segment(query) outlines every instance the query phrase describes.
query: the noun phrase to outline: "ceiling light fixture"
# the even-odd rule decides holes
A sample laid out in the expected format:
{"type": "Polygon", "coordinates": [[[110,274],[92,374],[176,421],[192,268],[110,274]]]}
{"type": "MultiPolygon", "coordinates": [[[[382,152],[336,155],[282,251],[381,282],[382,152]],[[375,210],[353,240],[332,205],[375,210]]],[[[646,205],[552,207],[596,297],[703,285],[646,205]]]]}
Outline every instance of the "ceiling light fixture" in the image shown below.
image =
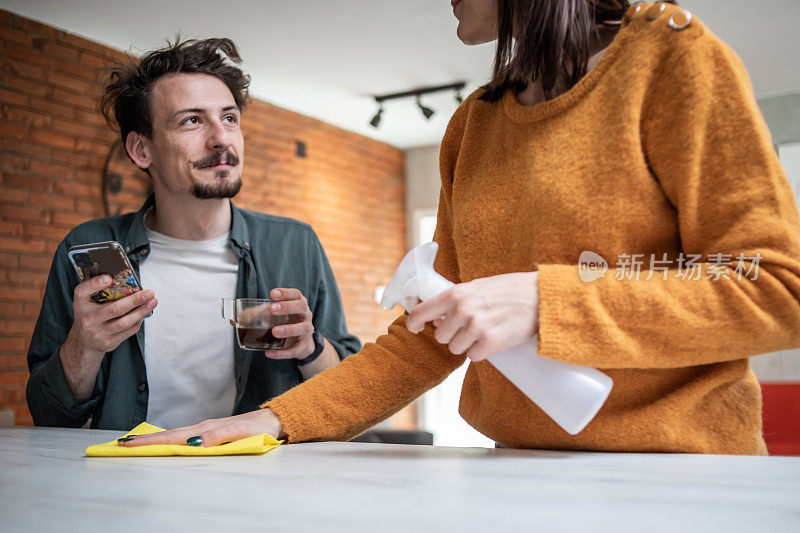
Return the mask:
{"type": "Polygon", "coordinates": [[[408,91],[376,96],[373,97],[379,108],[375,114],[369,122],[372,127],[378,128],[381,122],[382,114],[384,109],[383,104],[385,101],[404,98],[415,97],[418,107],[426,119],[430,119],[435,112],[433,109],[422,104],[421,100],[421,96],[434,93],[446,91],[455,91],[455,100],[460,104],[463,100],[461,96],[461,92],[467,84],[462,81],[455,83],[446,85],[420,88],[408,91]]]}
{"type": "Polygon", "coordinates": [[[377,112],[375,114],[370,121],[370,125],[375,128],[378,128],[380,124],[382,116],[383,110],[383,106],[380,102],[379,104],[379,108],[377,112]]]}
{"type": "Polygon", "coordinates": [[[434,110],[429,107],[425,106],[421,103],[420,97],[418,94],[416,100],[417,105],[427,120],[429,120],[431,117],[435,112],[434,110]]]}

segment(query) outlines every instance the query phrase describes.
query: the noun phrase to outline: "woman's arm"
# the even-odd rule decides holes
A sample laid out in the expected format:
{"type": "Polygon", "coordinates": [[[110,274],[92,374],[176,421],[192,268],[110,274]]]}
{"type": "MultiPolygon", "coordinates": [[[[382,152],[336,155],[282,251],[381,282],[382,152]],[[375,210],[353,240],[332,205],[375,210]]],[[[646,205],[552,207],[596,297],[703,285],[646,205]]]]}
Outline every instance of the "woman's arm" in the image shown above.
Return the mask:
{"type": "MultiPolygon", "coordinates": [[[[683,255],[701,255],[697,279],[682,279],[674,263],[666,274],[642,268],[639,280],[617,279],[610,269],[605,278],[589,283],[580,280],[577,265],[541,265],[539,272],[540,309],[539,354],[572,363],[603,368],[659,368],[693,366],[736,359],[800,346],[800,220],[793,195],[770,140],[770,135],[758,109],[745,70],[733,52],[707,30],[698,38],[671,52],[649,90],[642,117],[642,145],[654,175],[677,212],[683,255]],[[732,264],[720,268],[712,263],[725,258],[732,264]]],[[[611,268],[617,258],[606,258],[611,268]]]]}

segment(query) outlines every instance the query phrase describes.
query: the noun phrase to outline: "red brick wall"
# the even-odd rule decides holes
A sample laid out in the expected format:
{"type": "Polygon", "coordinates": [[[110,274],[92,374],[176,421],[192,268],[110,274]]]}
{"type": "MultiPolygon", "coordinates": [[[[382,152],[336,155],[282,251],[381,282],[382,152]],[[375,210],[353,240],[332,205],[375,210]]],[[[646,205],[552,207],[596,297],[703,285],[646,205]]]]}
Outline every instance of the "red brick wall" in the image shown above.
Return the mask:
{"type": "MultiPolygon", "coordinates": [[[[0,203],[0,409],[14,410],[17,424],[32,423],[25,403],[25,384],[28,376],[25,355],[38,312],[52,255],[59,241],[78,223],[104,215],[100,181],[105,159],[116,136],[98,112],[99,75],[103,66],[121,56],[120,52],[0,9],[0,170],[2,177],[0,203]]],[[[396,148],[254,99],[245,112],[243,122],[246,148],[244,186],[235,203],[241,207],[304,220],[314,227],[327,252],[342,293],[349,329],[366,343],[382,333],[398,312],[384,312],[373,302],[374,287],[386,283],[406,248],[404,204],[403,152],[396,148]],[[307,158],[300,158],[295,155],[296,141],[306,142],[307,158]]],[[[136,170],[121,157],[112,166],[127,178],[123,179],[123,193],[111,197],[112,208],[137,208],[147,184],[135,181],[136,170]]],[[[397,425],[408,425],[409,412],[397,425]]]]}

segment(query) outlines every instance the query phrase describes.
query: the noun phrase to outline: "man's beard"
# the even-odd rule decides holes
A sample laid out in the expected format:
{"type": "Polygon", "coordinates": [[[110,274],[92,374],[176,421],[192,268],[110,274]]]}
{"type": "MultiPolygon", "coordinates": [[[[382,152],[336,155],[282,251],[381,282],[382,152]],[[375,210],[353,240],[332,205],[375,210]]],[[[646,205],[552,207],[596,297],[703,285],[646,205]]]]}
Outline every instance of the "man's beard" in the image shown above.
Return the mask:
{"type": "MultiPolygon", "coordinates": [[[[240,178],[235,181],[209,184],[203,183],[192,183],[191,193],[198,199],[217,199],[232,198],[236,196],[240,190],[243,183],[240,178]]],[[[229,170],[222,170],[217,173],[217,178],[223,179],[228,176],[229,170]]]]}
{"type": "MultiPolygon", "coordinates": [[[[199,199],[222,199],[235,197],[241,189],[242,184],[241,177],[235,181],[211,184],[193,183],[191,191],[194,196],[199,199]]],[[[239,160],[233,153],[229,152],[223,153],[215,152],[198,161],[194,162],[193,166],[198,169],[219,165],[224,154],[227,165],[238,166],[239,160]]],[[[229,175],[230,170],[221,170],[216,173],[216,177],[220,179],[224,179],[229,175]]]]}

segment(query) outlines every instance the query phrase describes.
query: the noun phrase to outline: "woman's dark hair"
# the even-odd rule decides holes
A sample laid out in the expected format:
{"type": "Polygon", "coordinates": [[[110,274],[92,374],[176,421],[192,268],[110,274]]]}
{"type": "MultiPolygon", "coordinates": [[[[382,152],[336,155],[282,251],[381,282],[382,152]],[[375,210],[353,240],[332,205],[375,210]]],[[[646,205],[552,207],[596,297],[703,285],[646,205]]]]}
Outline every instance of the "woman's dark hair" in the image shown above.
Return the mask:
{"type": "Polygon", "coordinates": [[[492,102],[499,100],[509,88],[519,95],[532,80],[540,80],[546,97],[551,98],[558,85],[568,90],[586,75],[593,29],[599,24],[612,30],[619,25],[630,4],[628,0],[498,0],[498,38],[492,80],[484,86],[485,92],[479,99],[492,102]]]}
{"type": "Polygon", "coordinates": [[[164,75],[182,73],[203,73],[217,77],[229,88],[239,109],[243,109],[247,102],[250,77],[242,72],[235,64],[241,63],[241,58],[235,44],[228,38],[212,38],[201,40],[188,40],[181,43],[177,37],[175,43],[148,53],[140,60],[130,55],[126,63],[111,68],[107,76],[101,101],[101,111],[110,125],[115,121],[119,126],[123,147],[129,132],[134,131],[148,138],[152,138],[153,128],[151,105],[152,90],[156,81],[164,75]]]}

